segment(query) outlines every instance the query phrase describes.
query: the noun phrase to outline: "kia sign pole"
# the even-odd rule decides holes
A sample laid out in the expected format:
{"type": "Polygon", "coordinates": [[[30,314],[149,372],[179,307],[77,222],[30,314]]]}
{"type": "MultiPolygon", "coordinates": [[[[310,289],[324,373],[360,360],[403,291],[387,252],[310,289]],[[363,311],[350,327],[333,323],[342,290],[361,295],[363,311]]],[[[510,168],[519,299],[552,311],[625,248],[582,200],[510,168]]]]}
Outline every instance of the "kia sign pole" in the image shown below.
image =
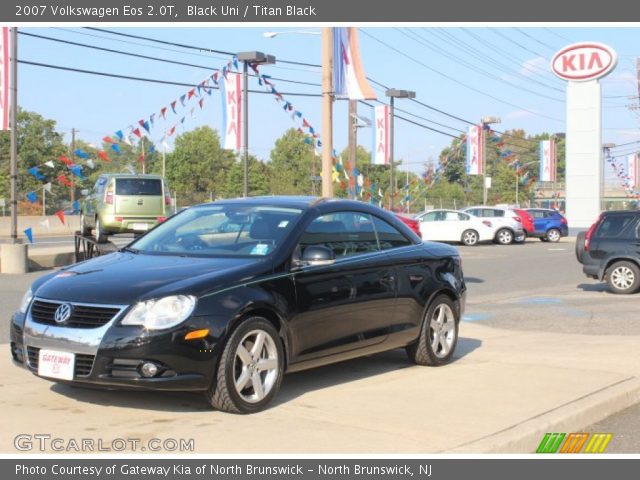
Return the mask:
{"type": "Polygon", "coordinates": [[[394,98],[415,98],[415,92],[413,91],[393,89],[387,89],[385,95],[390,98],[389,125],[389,144],[390,184],[390,210],[394,212],[395,188],[396,190],[395,179],[394,152],[394,98]]]}
{"type": "Polygon", "coordinates": [[[567,46],[555,54],[551,62],[551,69],[556,76],[567,81],[566,106],[566,155],[565,184],[566,214],[572,235],[581,230],[587,229],[598,216],[601,210],[602,194],[601,190],[603,153],[601,125],[602,109],[601,105],[602,99],[599,79],[610,73],[617,65],[617,56],[615,51],[606,45],[595,42],[581,42],[567,46]]]}

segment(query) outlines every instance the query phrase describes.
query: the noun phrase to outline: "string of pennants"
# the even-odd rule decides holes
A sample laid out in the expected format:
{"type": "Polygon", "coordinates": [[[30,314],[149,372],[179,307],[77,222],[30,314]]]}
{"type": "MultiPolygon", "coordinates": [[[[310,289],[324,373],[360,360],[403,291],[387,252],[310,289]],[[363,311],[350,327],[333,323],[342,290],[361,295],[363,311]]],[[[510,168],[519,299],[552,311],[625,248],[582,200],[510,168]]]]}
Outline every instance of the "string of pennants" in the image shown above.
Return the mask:
{"type": "Polygon", "coordinates": [[[607,148],[606,153],[606,159],[609,164],[618,178],[628,198],[636,199],[640,199],[640,190],[639,185],[640,181],[638,173],[640,160],[638,153],[623,156],[625,161],[621,163],[607,148]]]}

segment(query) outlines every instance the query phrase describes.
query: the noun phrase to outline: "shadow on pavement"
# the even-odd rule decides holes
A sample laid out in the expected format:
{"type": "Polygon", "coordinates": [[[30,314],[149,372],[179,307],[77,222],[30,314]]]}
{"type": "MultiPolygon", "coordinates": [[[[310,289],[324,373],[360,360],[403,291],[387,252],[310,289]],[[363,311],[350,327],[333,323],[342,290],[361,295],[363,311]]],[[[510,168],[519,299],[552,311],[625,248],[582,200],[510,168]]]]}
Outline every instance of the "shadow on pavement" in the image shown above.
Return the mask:
{"type": "MultiPolygon", "coordinates": [[[[284,378],[281,389],[272,406],[283,404],[309,392],[364,379],[415,366],[409,360],[403,348],[287,375],[284,378]]],[[[67,397],[77,402],[112,407],[133,408],[169,412],[199,412],[212,410],[200,392],[164,392],[121,390],[112,390],[55,383],[50,387],[53,392],[67,397]]],[[[460,337],[455,352],[454,363],[480,347],[482,342],[474,338],[460,337]]],[[[77,408],[77,405],[71,405],[68,409],[77,408]]]]}
{"type": "Polygon", "coordinates": [[[475,277],[465,277],[464,279],[466,283],[484,283],[485,281],[483,279],[475,277]]]}
{"type": "Polygon", "coordinates": [[[600,292],[611,293],[608,291],[608,287],[606,283],[602,282],[603,283],[589,284],[583,283],[577,285],[577,288],[581,289],[586,292],[600,292]]]}

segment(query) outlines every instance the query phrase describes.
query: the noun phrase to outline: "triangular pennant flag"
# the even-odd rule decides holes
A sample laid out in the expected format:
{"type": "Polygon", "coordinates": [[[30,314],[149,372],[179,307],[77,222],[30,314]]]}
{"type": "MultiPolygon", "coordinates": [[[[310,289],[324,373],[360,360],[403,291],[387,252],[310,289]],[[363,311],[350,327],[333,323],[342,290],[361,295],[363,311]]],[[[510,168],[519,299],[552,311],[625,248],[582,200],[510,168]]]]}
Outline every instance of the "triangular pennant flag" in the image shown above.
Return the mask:
{"type": "Polygon", "coordinates": [[[123,138],[123,142],[128,145],[130,146],[132,145],[132,141],[131,140],[130,135],[127,135],[123,138]]]}
{"type": "Polygon", "coordinates": [[[85,159],[89,158],[89,155],[81,149],[76,149],[74,152],[75,155],[81,158],[85,159]]]}
{"type": "Polygon", "coordinates": [[[135,129],[131,132],[139,138],[143,137],[142,136],[141,132],[139,128],[137,128],[135,129]]]}
{"type": "Polygon", "coordinates": [[[36,192],[32,191],[30,193],[29,191],[26,195],[27,200],[31,203],[36,203],[37,199],[37,196],[36,192]]]}
{"type": "Polygon", "coordinates": [[[117,154],[120,154],[121,152],[120,148],[118,144],[112,144],[111,147],[117,154]]]}
{"type": "Polygon", "coordinates": [[[79,213],[80,207],[80,202],[77,200],[75,200],[72,205],[73,211],[78,211],[79,213]]]}
{"type": "Polygon", "coordinates": [[[65,186],[70,187],[74,186],[73,185],[71,181],[63,174],[62,174],[57,177],[57,178],[59,182],[60,183],[65,186]]]}
{"type": "Polygon", "coordinates": [[[188,95],[187,99],[190,100],[195,94],[195,88],[193,88],[189,90],[187,95],[188,95]]]}
{"type": "Polygon", "coordinates": [[[94,169],[95,167],[95,165],[92,159],[88,159],[86,160],[86,164],[90,169],[94,169]]]}
{"type": "Polygon", "coordinates": [[[154,126],[155,117],[155,113],[150,115],[149,121],[152,127],[154,126]]]}
{"type": "Polygon", "coordinates": [[[203,109],[204,99],[205,98],[200,98],[200,101],[199,99],[198,103],[200,107],[200,109],[203,109]]]}
{"type": "Polygon", "coordinates": [[[139,120],[138,124],[143,128],[149,133],[149,126],[148,121],[147,123],[144,119],[140,119],[142,120],[139,120]]]}
{"type": "Polygon", "coordinates": [[[174,114],[177,114],[176,109],[175,109],[177,101],[174,100],[170,105],[174,114]]]}
{"type": "Polygon", "coordinates": [[[179,101],[180,99],[181,104],[184,108],[185,104],[185,102],[186,94],[182,94],[184,95],[180,96],[179,101]]]}
{"type": "Polygon", "coordinates": [[[54,213],[58,217],[62,224],[65,224],[65,216],[64,211],[61,210],[54,213]]]}
{"type": "Polygon", "coordinates": [[[106,143],[114,143],[112,138],[108,136],[104,136],[102,140],[106,143]]]}
{"type": "Polygon", "coordinates": [[[32,228],[30,227],[26,229],[25,228],[24,233],[28,240],[30,244],[33,244],[33,235],[32,228]]]}
{"type": "Polygon", "coordinates": [[[180,120],[180,123],[183,124],[184,124],[185,118],[186,117],[182,117],[180,120]]]}
{"type": "Polygon", "coordinates": [[[44,190],[45,190],[50,193],[52,192],[52,184],[50,181],[43,186],[44,190]]]}
{"type": "Polygon", "coordinates": [[[116,131],[115,134],[118,137],[119,141],[122,141],[124,135],[122,131],[123,130],[118,130],[120,131],[116,131]]]}
{"type": "Polygon", "coordinates": [[[43,164],[50,168],[55,168],[55,166],[53,162],[54,161],[48,161],[43,164]]]}
{"type": "Polygon", "coordinates": [[[61,162],[68,166],[73,164],[73,163],[69,158],[64,155],[61,155],[59,158],[61,162]]]}
{"type": "Polygon", "coordinates": [[[100,158],[105,162],[110,162],[110,159],[106,153],[106,152],[101,150],[101,151],[98,152],[99,159],[100,158]]]}
{"type": "Polygon", "coordinates": [[[160,115],[161,115],[163,119],[166,119],[166,115],[167,107],[162,107],[160,111],[160,115]]]}
{"type": "Polygon", "coordinates": [[[39,226],[40,225],[48,230],[50,230],[50,224],[49,219],[45,217],[39,222],[39,226]]]}
{"type": "Polygon", "coordinates": [[[149,153],[153,154],[154,153],[156,149],[154,144],[150,144],[149,149],[148,148],[149,153]]]}
{"type": "Polygon", "coordinates": [[[83,174],[82,175],[82,170],[80,166],[76,165],[72,165],[74,166],[70,167],[70,170],[73,174],[81,179],[83,179],[85,178],[83,174]]]}
{"type": "Polygon", "coordinates": [[[232,60],[232,62],[236,70],[239,70],[238,63],[238,59],[237,55],[233,55],[232,60]]]}
{"type": "Polygon", "coordinates": [[[211,77],[212,81],[213,79],[214,84],[218,85],[218,83],[219,71],[216,71],[211,77]]]}
{"type": "Polygon", "coordinates": [[[190,111],[190,118],[196,118],[195,113],[194,115],[195,107],[192,107],[190,111]]]}
{"type": "Polygon", "coordinates": [[[33,167],[28,169],[28,172],[38,180],[44,180],[45,178],[39,171],[38,167],[33,167]]]}

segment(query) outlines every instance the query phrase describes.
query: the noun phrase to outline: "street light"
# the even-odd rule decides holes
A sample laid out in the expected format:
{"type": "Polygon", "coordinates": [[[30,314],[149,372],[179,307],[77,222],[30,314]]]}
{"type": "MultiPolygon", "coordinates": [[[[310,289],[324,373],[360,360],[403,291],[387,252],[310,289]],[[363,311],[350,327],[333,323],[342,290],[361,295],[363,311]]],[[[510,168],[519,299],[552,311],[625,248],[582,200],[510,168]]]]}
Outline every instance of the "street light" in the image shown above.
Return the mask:
{"type": "Polygon", "coordinates": [[[275,64],[276,60],[275,56],[266,54],[258,51],[251,51],[249,52],[239,52],[237,55],[238,60],[243,62],[243,196],[248,197],[248,68],[249,64],[275,64]]]}
{"type": "Polygon", "coordinates": [[[482,126],[483,154],[483,205],[487,204],[488,191],[487,184],[487,180],[486,169],[487,165],[486,152],[486,126],[492,124],[497,124],[501,123],[501,119],[498,117],[492,116],[488,116],[481,119],[482,126]]]}
{"type": "Polygon", "coordinates": [[[322,33],[318,31],[295,30],[289,30],[285,31],[268,31],[263,33],[264,38],[274,38],[277,36],[287,34],[292,34],[315,35],[319,35],[322,33]]]}
{"type": "Polygon", "coordinates": [[[390,148],[390,204],[390,210],[393,211],[394,207],[395,185],[394,152],[394,98],[408,98],[410,99],[415,98],[416,94],[414,91],[394,89],[396,88],[386,89],[385,95],[390,98],[389,128],[390,148]]]}

